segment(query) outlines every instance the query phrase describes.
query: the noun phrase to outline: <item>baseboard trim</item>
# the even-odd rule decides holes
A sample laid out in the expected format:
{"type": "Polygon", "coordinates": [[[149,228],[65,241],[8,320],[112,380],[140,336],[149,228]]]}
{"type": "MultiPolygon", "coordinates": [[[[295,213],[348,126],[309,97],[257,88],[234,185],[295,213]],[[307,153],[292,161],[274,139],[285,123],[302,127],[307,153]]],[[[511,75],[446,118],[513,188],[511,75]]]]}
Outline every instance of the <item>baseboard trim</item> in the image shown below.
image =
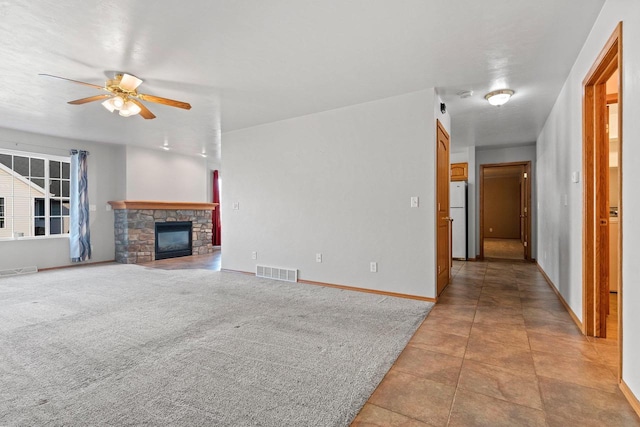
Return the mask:
{"type": "MultiPolygon", "coordinates": [[[[434,298],[424,297],[407,294],[383,291],[349,286],[306,280],[298,279],[298,283],[300,283],[318,286],[334,288],[344,290],[375,294],[379,295],[410,299],[436,303],[438,299],[434,298]]],[[[242,274],[255,276],[255,273],[243,271],[226,269],[221,269],[221,271],[225,272],[242,274]]]]}
{"type": "Polygon", "coordinates": [[[435,303],[438,301],[434,298],[406,294],[384,291],[341,285],[299,279],[298,282],[301,283],[320,286],[333,288],[345,290],[361,292],[394,297],[417,300],[435,303]]]}
{"type": "Polygon", "coordinates": [[[548,276],[542,268],[536,261],[535,263],[538,269],[541,273],[547,283],[554,292],[570,315],[575,324],[577,325],[580,331],[584,334],[583,324],[582,323],[566,301],[548,276]]]}
{"type": "Polygon", "coordinates": [[[622,379],[619,386],[623,394],[630,404],[636,413],[640,416],[640,402],[625,382],[622,379]]]}
{"type": "Polygon", "coordinates": [[[96,266],[105,264],[116,263],[116,261],[114,260],[109,260],[109,261],[87,262],[73,264],[61,266],[38,269],[39,272],[70,268],[74,268],[84,266],[96,266]]]}
{"type": "Polygon", "coordinates": [[[221,272],[234,273],[248,275],[255,276],[255,273],[243,271],[238,270],[226,269],[222,269],[220,270],[221,272]]]}

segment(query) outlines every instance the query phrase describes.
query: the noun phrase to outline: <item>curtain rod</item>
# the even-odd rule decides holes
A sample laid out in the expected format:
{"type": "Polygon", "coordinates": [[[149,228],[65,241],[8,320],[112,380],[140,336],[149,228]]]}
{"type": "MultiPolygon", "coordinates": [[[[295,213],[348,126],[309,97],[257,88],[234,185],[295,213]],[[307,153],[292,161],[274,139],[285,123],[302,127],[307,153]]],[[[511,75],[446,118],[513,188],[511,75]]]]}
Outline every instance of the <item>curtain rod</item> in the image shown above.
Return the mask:
{"type": "Polygon", "coordinates": [[[51,150],[56,150],[61,152],[68,153],[72,149],[66,148],[61,148],[50,146],[40,145],[21,142],[8,141],[4,140],[0,140],[0,142],[11,144],[15,146],[16,147],[25,146],[39,148],[43,148],[51,150]]]}

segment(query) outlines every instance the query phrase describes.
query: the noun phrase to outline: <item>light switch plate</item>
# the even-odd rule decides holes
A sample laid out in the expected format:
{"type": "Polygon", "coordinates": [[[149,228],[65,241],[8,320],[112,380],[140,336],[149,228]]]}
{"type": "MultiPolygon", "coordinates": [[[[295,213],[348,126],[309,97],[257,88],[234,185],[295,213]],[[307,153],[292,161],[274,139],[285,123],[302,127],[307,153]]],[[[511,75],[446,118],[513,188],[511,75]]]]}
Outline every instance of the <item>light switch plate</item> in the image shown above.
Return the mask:
{"type": "Polygon", "coordinates": [[[233,202],[233,206],[232,204],[233,210],[239,210],[239,202],[233,202]]]}
{"type": "Polygon", "coordinates": [[[412,208],[416,208],[419,207],[419,197],[415,196],[412,196],[410,200],[410,205],[412,208]]]}

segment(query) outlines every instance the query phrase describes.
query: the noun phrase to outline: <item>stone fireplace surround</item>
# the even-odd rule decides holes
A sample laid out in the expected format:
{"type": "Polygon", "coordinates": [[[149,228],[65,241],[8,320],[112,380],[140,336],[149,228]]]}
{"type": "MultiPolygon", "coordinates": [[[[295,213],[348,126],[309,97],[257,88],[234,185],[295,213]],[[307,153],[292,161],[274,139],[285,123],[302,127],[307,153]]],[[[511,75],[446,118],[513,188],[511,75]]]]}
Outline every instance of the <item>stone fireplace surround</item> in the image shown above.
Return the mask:
{"type": "Polygon", "coordinates": [[[174,202],[152,201],[109,201],[114,211],[115,249],[115,261],[122,263],[141,263],[155,260],[155,222],[192,221],[192,255],[213,253],[212,238],[212,212],[216,207],[217,203],[174,202]]]}

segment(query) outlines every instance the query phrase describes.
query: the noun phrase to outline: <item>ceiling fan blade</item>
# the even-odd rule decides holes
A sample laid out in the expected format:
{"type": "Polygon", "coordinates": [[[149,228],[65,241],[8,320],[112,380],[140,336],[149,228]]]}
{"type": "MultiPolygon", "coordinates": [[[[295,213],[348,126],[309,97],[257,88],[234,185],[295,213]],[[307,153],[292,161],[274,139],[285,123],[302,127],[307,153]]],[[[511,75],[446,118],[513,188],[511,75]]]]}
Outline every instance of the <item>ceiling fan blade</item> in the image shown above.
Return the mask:
{"type": "Polygon", "coordinates": [[[158,103],[170,106],[184,109],[189,110],[191,109],[191,105],[188,103],[160,97],[144,94],[138,94],[138,98],[144,101],[158,103]]]}
{"type": "Polygon", "coordinates": [[[107,94],[103,94],[105,95],[98,95],[90,97],[75,100],[67,102],[70,104],[77,105],[79,105],[84,104],[90,102],[96,101],[111,97],[111,95],[107,94]]]}
{"type": "Polygon", "coordinates": [[[130,98],[130,101],[137,105],[141,110],[139,114],[145,119],[153,119],[157,117],[146,107],[146,106],[136,99],[130,98]]]}
{"type": "Polygon", "coordinates": [[[47,74],[42,74],[42,73],[38,75],[45,76],[60,79],[65,80],[79,84],[80,84],[92,87],[99,89],[106,89],[102,86],[93,84],[75,80],[53,75],[47,74]]]}
{"type": "Polygon", "coordinates": [[[126,73],[124,74],[123,74],[122,78],[118,86],[122,89],[126,91],[133,91],[144,81],[136,77],[126,73]]]}

